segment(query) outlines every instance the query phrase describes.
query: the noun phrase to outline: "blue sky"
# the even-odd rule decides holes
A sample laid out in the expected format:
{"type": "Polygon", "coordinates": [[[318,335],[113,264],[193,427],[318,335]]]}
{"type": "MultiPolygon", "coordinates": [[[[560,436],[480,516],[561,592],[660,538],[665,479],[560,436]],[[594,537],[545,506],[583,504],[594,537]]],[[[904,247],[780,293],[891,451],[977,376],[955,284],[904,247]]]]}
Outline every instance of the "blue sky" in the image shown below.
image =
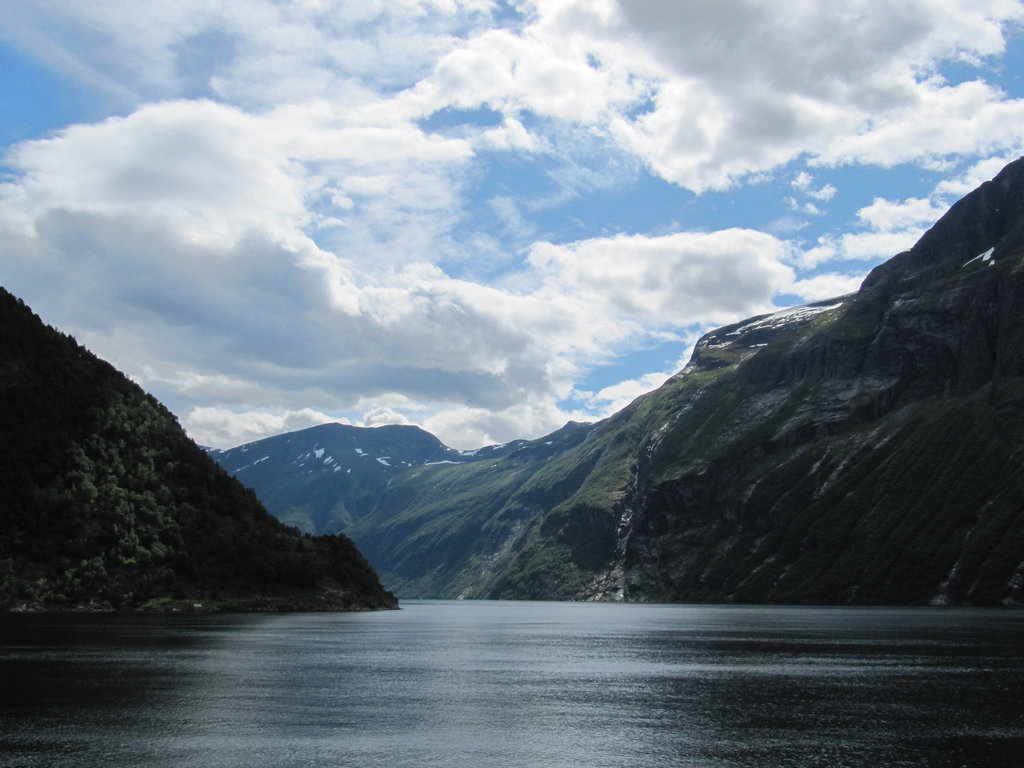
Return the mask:
{"type": "Polygon", "coordinates": [[[846,0],[827,4],[678,0],[389,0],[181,0],[173,2],[38,0],[0,7],[0,283],[167,403],[198,442],[221,448],[326,421],[420,424],[457,449],[546,434],[568,421],[604,418],[683,367],[701,332],[745,317],[854,291],[870,268],[913,243],[949,205],[1024,152],[1024,4],[1002,0],[846,0]]]}

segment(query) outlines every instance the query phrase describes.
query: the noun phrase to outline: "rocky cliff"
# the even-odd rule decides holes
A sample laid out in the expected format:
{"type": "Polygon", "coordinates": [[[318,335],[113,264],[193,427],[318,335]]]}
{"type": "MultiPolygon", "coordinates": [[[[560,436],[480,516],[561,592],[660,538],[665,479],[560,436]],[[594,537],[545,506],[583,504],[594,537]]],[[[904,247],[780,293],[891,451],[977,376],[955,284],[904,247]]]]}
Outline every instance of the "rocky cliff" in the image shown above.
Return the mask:
{"type": "Polygon", "coordinates": [[[642,440],[627,488],[617,505],[621,518],[613,567],[595,582],[593,595],[644,599],[896,603],[1019,603],[1024,575],[1024,161],[1018,161],[956,205],[911,249],[873,270],[858,293],[837,301],[810,322],[786,327],[762,348],[753,337],[764,320],[720,330],[703,339],[689,368],[651,398],[671,400],[669,419],[642,440]],[[713,369],[713,379],[702,387],[688,383],[713,369]]]}

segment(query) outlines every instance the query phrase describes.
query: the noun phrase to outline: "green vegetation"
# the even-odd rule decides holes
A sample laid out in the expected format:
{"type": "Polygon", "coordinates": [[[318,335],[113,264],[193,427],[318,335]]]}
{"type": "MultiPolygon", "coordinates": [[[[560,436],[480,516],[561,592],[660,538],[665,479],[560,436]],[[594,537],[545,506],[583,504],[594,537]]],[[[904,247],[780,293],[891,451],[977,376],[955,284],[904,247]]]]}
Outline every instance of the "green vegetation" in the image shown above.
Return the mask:
{"type": "Polygon", "coordinates": [[[327,609],[385,607],[394,603],[350,540],[343,536],[307,538],[268,515],[253,493],[230,477],[186,436],[170,412],[108,364],[96,358],[69,337],[45,326],[20,300],[0,290],[0,607],[121,609],[202,604],[207,607],[327,609]]]}

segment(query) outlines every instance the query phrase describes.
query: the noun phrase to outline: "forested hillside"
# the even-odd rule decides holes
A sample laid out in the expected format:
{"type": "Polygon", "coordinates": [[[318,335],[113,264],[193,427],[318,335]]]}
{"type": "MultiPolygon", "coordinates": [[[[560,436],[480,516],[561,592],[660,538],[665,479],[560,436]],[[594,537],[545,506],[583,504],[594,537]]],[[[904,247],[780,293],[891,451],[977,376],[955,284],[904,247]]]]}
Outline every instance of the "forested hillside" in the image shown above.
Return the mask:
{"type": "Polygon", "coordinates": [[[305,537],[271,517],[252,493],[226,473],[189,439],[170,412],[123,375],[66,336],[44,325],[21,300],[0,288],[0,608],[159,608],[188,607],[345,609],[391,607],[394,600],[346,536],[305,537]]]}

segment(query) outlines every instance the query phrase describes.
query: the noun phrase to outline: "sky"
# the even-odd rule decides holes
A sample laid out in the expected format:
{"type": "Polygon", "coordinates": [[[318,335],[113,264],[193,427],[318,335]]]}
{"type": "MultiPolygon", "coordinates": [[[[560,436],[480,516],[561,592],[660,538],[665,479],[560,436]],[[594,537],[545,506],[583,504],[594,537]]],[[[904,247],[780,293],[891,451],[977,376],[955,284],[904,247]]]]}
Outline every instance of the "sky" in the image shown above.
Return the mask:
{"type": "Polygon", "coordinates": [[[948,206],[1024,152],[1024,3],[1003,0],[375,0],[27,0],[0,6],[0,284],[164,402],[199,444],[223,448],[330,421],[360,425],[417,424],[459,450],[545,435],[570,420],[593,421],[609,416],[683,367],[701,333],[747,317],[855,291],[870,268],[912,245],[948,206]]]}

